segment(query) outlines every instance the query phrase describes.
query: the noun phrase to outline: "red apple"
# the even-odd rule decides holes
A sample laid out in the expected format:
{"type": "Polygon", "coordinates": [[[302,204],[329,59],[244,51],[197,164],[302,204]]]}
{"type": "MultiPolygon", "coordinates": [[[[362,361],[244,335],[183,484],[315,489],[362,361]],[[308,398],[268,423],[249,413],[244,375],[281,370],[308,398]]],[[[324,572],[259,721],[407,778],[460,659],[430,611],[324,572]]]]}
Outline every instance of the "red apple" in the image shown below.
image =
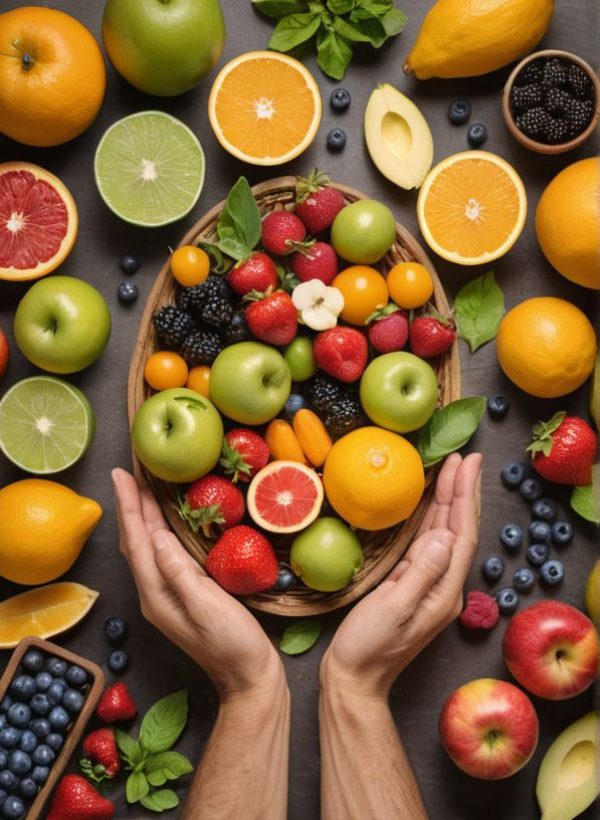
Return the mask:
{"type": "Polygon", "coordinates": [[[8,363],[10,352],[8,341],[6,337],[1,328],[0,329],[0,381],[1,381],[6,371],[8,363]]]}
{"type": "Polygon", "coordinates": [[[506,630],[503,641],[503,652],[505,661],[510,671],[520,685],[537,696],[552,700],[563,700],[579,695],[593,683],[598,674],[600,655],[600,646],[597,632],[591,620],[576,608],[560,601],[546,600],[535,604],[513,617],[506,630]]]}
{"type": "Polygon", "coordinates": [[[476,778],[487,780],[500,780],[511,776],[525,766],[537,748],[539,724],[534,707],[527,695],[511,683],[489,678],[473,680],[455,690],[447,699],[442,709],[438,726],[443,746],[452,760],[462,771],[476,778]]]}

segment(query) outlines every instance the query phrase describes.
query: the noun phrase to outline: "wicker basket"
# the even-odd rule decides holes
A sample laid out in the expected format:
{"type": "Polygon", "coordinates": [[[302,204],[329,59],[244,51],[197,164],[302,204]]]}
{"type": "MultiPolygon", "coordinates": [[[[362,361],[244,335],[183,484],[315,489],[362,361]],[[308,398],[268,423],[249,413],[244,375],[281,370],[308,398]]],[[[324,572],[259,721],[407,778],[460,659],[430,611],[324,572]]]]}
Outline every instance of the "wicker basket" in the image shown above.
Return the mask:
{"type": "MultiPolygon", "coordinates": [[[[284,616],[309,616],[334,610],[354,601],[370,590],[389,573],[406,549],[417,531],[433,492],[434,473],[430,470],[427,475],[425,492],[417,509],[410,519],[395,527],[377,533],[358,531],[364,554],[364,563],[352,584],[336,593],[321,593],[299,585],[286,593],[266,592],[246,597],[243,602],[257,609],[284,616]]],[[[144,366],[147,359],[157,348],[151,317],[158,308],[175,301],[177,285],[170,273],[168,260],[158,275],[142,316],[129,375],[128,406],[130,422],[143,401],[153,392],[144,381],[144,366]]],[[[174,487],[154,477],[141,468],[173,530],[191,554],[202,564],[211,546],[201,535],[195,535],[178,514],[174,487]]],[[[419,261],[431,271],[435,287],[432,301],[441,313],[447,314],[448,304],[442,286],[429,260],[415,239],[398,224],[396,242],[381,266],[382,272],[398,261],[419,261]]],[[[261,183],[252,189],[262,214],[284,207],[295,199],[296,177],[288,176],[261,183]]],[[[460,397],[460,366],[457,346],[454,345],[451,353],[440,358],[435,364],[439,387],[440,404],[445,404],[460,397]]],[[[192,244],[200,239],[209,240],[215,236],[217,219],[224,203],[219,203],[183,237],[181,244],[192,244]]],[[[368,197],[354,189],[334,184],[349,203],[368,197]]],[[[275,542],[275,547],[287,559],[290,541],[288,537],[275,542]]]]}

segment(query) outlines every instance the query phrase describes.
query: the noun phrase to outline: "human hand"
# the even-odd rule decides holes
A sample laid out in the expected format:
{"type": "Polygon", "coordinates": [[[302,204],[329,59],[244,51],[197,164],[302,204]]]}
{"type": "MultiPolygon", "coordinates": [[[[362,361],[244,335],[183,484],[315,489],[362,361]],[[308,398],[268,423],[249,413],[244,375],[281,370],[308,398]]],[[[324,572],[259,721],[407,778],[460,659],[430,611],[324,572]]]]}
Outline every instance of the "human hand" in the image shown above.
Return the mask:
{"type": "Polygon", "coordinates": [[[472,454],[463,459],[457,453],[447,459],[438,476],[435,494],[416,537],[401,561],[380,585],[353,608],[337,630],[321,664],[321,681],[325,685],[337,680],[348,691],[386,698],[393,682],[414,657],[461,612],[463,601],[463,586],[477,547],[479,525],[478,516],[478,488],[482,458],[480,454],[472,454]]]}
{"type": "Polygon", "coordinates": [[[136,584],[144,617],[201,666],[211,678],[223,700],[243,693],[267,691],[286,686],[283,667],[275,649],[256,620],[244,606],[209,578],[170,530],[151,491],[122,469],[115,469],[112,474],[116,500],[120,537],[120,548],[128,562],[136,584]]]}

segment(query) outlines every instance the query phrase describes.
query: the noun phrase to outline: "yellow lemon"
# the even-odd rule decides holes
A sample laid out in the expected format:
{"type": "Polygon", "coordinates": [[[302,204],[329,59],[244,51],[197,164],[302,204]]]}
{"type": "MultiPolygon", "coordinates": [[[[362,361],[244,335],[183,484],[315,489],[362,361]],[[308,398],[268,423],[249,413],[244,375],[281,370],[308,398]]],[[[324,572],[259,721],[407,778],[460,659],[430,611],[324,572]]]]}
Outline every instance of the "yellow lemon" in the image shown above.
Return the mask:
{"type": "Polygon", "coordinates": [[[600,290],[600,157],[591,157],[568,166],[553,179],[544,191],[538,205],[536,215],[536,233],[542,251],[550,263],[562,276],[584,287],[600,290]]]}
{"type": "Polygon", "coordinates": [[[33,585],[48,583],[68,571],[79,555],[86,541],[102,517],[102,509],[96,501],[79,495],[67,487],[56,482],[38,479],[27,479],[6,486],[0,490],[0,575],[18,584],[33,585]]]}
{"type": "Polygon", "coordinates": [[[374,531],[394,526],[410,517],[418,505],[424,490],[424,468],[417,450],[405,438],[386,430],[373,426],[360,428],[339,439],[333,446],[326,460],[323,477],[327,499],[336,512],[351,525],[362,529],[374,531]]]}
{"type": "Polygon", "coordinates": [[[537,297],[523,301],[507,313],[501,322],[497,337],[497,353],[500,366],[509,379],[526,392],[539,398],[553,398],[565,395],[575,390],[583,384],[593,371],[596,352],[596,337],[591,323],[581,310],[566,300],[552,297],[537,297]]]}

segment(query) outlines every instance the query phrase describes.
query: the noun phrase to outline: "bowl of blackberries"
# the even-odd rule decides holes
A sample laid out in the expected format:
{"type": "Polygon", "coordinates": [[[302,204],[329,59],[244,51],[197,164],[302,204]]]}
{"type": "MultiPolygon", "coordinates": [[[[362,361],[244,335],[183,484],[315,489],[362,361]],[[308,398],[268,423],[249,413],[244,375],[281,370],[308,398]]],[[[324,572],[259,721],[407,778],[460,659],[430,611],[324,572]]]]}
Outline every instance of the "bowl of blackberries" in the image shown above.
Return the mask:
{"type": "Polygon", "coordinates": [[[590,65],[575,54],[556,50],[546,50],[531,54],[519,63],[512,72],[505,86],[503,97],[503,113],[507,126],[515,138],[526,147],[539,153],[556,154],[572,150],[585,142],[595,129],[600,111],[600,80],[590,65]]]}

